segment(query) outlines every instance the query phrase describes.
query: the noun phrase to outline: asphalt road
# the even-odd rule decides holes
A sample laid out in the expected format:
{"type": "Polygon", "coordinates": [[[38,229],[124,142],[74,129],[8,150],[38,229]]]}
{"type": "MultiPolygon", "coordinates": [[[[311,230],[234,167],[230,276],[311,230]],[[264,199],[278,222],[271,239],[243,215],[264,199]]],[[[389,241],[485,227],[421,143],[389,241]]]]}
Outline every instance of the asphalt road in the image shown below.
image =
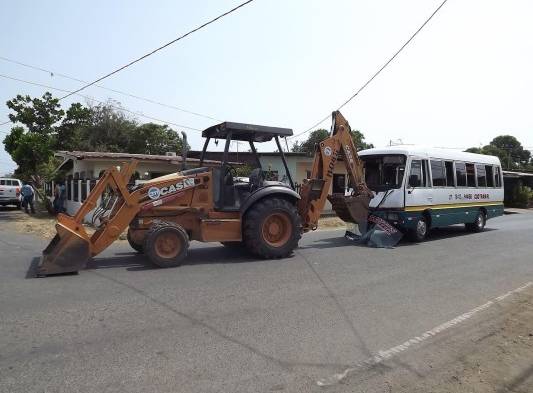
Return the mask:
{"type": "MultiPolygon", "coordinates": [[[[347,368],[381,350],[395,346],[531,280],[533,276],[533,213],[506,215],[489,221],[487,230],[479,234],[468,234],[460,227],[436,231],[430,240],[421,244],[402,243],[394,250],[360,247],[343,238],[341,231],[320,231],[305,235],[295,255],[289,259],[267,261],[259,260],[215,244],[193,244],[186,265],[170,269],[154,268],[121,241],[93,260],[88,270],[80,274],[36,279],[26,277],[34,258],[38,257],[46,242],[39,238],[4,230],[0,234],[0,392],[316,392],[357,391],[357,380],[348,378],[341,384],[325,387],[318,386],[317,381],[347,368]]],[[[443,344],[435,337],[420,346],[426,349],[443,344]]],[[[394,367],[403,368],[401,353],[394,367]]],[[[417,347],[405,352],[416,357],[417,347]]]]}

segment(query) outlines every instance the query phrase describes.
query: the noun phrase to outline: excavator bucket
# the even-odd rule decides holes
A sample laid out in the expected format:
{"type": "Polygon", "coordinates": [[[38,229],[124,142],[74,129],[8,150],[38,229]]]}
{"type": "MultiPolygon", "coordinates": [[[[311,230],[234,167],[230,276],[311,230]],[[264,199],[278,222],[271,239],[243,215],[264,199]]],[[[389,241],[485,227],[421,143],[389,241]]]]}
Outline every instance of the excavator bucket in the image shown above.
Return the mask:
{"type": "Polygon", "coordinates": [[[90,240],[85,237],[83,233],[76,232],[60,222],[57,222],[56,227],[57,233],[48,246],[44,250],[37,269],[37,276],[43,276],[64,273],[76,272],[86,267],[87,262],[91,256],[90,249],[90,240]]]}
{"type": "Polygon", "coordinates": [[[339,218],[346,222],[358,224],[366,224],[368,217],[370,197],[366,195],[362,194],[355,196],[345,196],[341,194],[333,194],[327,197],[331,203],[333,209],[339,218]]]}

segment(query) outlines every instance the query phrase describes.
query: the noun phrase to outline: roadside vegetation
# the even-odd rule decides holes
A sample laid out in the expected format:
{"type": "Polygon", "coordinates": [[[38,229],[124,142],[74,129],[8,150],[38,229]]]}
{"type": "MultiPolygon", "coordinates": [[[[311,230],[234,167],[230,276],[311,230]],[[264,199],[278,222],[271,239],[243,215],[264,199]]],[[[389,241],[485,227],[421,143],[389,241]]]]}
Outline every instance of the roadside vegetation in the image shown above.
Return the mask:
{"type": "Polygon", "coordinates": [[[164,154],[168,152],[181,152],[183,141],[178,132],[168,126],[151,123],[142,124],[122,111],[119,103],[112,101],[98,105],[74,103],[66,110],[61,107],[59,100],[47,92],[40,98],[18,95],[6,103],[11,112],[9,118],[13,124],[9,134],[3,140],[5,149],[18,166],[13,175],[23,180],[31,180],[39,187],[44,180],[49,180],[62,174],[53,173],[58,164],[53,152],[62,150],[81,151],[120,152],[147,154],[164,154]]]}

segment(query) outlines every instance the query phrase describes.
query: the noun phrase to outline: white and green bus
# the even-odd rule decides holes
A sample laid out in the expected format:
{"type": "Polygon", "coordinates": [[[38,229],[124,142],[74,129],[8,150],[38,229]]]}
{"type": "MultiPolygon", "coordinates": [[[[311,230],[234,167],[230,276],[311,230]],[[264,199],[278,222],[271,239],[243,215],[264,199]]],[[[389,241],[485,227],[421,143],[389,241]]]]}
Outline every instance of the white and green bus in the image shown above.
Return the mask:
{"type": "Polygon", "coordinates": [[[376,193],[370,204],[372,214],[381,217],[408,234],[414,241],[421,241],[428,235],[430,228],[441,227],[456,224],[464,224],[469,231],[479,232],[483,230],[487,219],[502,215],[504,211],[503,201],[504,195],[501,164],[497,157],[456,151],[447,149],[427,148],[403,145],[383,148],[375,148],[357,152],[365,165],[365,177],[367,186],[376,193]]]}

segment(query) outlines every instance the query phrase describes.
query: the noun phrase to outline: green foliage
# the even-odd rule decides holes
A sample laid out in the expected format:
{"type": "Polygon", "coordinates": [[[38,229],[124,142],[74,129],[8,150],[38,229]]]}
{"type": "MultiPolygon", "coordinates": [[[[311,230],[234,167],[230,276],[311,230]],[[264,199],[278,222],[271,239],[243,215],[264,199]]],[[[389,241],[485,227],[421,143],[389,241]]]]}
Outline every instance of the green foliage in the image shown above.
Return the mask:
{"type": "Polygon", "coordinates": [[[500,160],[504,169],[524,169],[528,167],[531,162],[531,152],[524,149],[520,142],[513,136],[509,135],[502,135],[493,139],[490,144],[480,148],[473,147],[466,150],[468,152],[489,155],[493,155],[499,157],[500,160]]]}
{"type": "Polygon", "coordinates": [[[127,150],[129,153],[158,154],[164,154],[171,151],[180,154],[183,146],[183,139],[179,136],[177,132],[173,130],[166,125],[160,125],[152,123],[147,123],[136,127],[131,131],[129,136],[130,138],[127,145],[127,150]]]}
{"type": "Polygon", "coordinates": [[[26,126],[29,132],[35,133],[46,134],[54,131],[53,125],[63,118],[64,112],[60,107],[58,99],[53,98],[50,92],[46,92],[41,99],[28,96],[17,95],[16,97],[6,103],[8,108],[15,112],[14,114],[9,114],[9,119],[14,123],[18,122],[26,126]]]}
{"type": "Polygon", "coordinates": [[[528,208],[531,203],[533,203],[533,192],[531,188],[523,185],[519,185],[513,189],[512,194],[511,200],[509,201],[509,205],[521,208],[528,208]]]}
{"type": "Polygon", "coordinates": [[[294,152],[304,153],[302,152],[310,153],[314,153],[315,149],[315,145],[316,145],[320,142],[325,139],[329,136],[329,132],[325,129],[318,129],[311,132],[306,140],[301,142],[296,141],[292,147],[291,151],[294,152]]]}
{"type": "Polygon", "coordinates": [[[254,168],[248,164],[244,164],[244,165],[235,166],[236,176],[241,177],[249,177],[250,174],[254,168]]]}
{"type": "MultiPolygon", "coordinates": [[[[315,150],[315,146],[323,140],[329,137],[329,131],[325,129],[318,129],[311,132],[306,140],[301,142],[295,142],[290,150],[293,152],[303,152],[313,154],[315,150]]],[[[351,130],[351,135],[355,145],[358,150],[362,150],[374,147],[373,145],[365,142],[365,137],[361,131],[357,130],[351,130]]]]}
{"type": "Polygon", "coordinates": [[[128,117],[121,111],[116,109],[119,104],[112,102],[89,107],[73,102],[66,112],[62,110],[57,99],[47,92],[40,98],[33,98],[19,95],[6,103],[13,112],[8,117],[15,124],[3,142],[6,150],[18,166],[15,173],[23,179],[28,180],[33,176],[50,178],[57,164],[53,155],[57,150],[82,151],[123,152],[145,154],[164,154],[168,152],[181,153],[183,141],[179,134],[167,126],[152,123],[140,124],[134,119],[128,117]]]}

